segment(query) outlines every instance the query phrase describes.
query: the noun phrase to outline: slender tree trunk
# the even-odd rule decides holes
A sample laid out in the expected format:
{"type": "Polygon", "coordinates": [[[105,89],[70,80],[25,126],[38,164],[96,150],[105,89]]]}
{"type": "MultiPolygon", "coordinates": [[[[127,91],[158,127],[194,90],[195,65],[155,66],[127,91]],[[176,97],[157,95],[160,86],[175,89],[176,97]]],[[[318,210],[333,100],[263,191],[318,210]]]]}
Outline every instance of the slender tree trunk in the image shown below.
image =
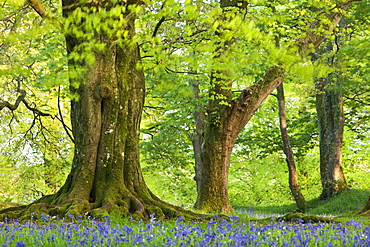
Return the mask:
{"type": "Polygon", "coordinates": [[[321,199],[326,199],[341,191],[347,187],[343,171],[341,158],[342,154],[344,121],[342,92],[340,82],[331,76],[321,79],[317,84],[318,92],[316,96],[316,106],[317,110],[320,139],[320,169],[322,188],[322,193],[320,196],[321,199]]]}
{"type": "Polygon", "coordinates": [[[279,116],[280,128],[283,144],[283,150],[286,157],[286,161],[288,166],[289,176],[289,186],[292,194],[297,206],[298,210],[302,212],[305,212],[307,208],[306,202],[300,190],[294,157],[292,148],[291,147],[287,129],[286,113],[284,92],[283,83],[281,83],[277,88],[277,95],[279,110],[279,116]]]}

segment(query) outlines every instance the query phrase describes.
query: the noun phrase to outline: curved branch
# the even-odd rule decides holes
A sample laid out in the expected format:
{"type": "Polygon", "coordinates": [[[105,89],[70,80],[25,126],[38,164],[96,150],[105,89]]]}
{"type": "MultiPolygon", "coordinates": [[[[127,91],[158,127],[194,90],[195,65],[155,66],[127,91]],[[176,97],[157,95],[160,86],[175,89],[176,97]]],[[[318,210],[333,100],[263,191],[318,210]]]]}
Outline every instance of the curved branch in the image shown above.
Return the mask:
{"type": "MultiPolygon", "coordinates": [[[[19,106],[21,102],[25,105],[25,107],[29,110],[35,115],[35,119],[34,120],[38,117],[45,116],[50,117],[53,119],[55,118],[61,122],[68,136],[73,143],[75,142],[74,139],[71,134],[70,135],[71,130],[65,123],[61,112],[60,105],[60,97],[58,92],[58,107],[59,115],[60,117],[53,115],[52,114],[43,112],[35,107],[33,107],[25,100],[26,92],[25,90],[19,90],[20,94],[17,98],[14,104],[12,104],[7,101],[0,101],[0,111],[6,107],[7,108],[12,112],[16,110],[19,106]]],[[[35,125],[34,121],[30,128],[26,133],[35,125]]]]}
{"type": "Polygon", "coordinates": [[[244,89],[240,94],[237,100],[233,101],[229,112],[228,129],[232,130],[231,135],[235,138],[257,110],[265,98],[270,95],[273,91],[284,79],[286,75],[284,73],[286,72],[281,67],[275,66],[271,66],[265,73],[260,80],[250,87],[244,89]]]}
{"type": "Polygon", "coordinates": [[[62,22],[61,22],[54,17],[48,12],[46,10],[38,0],[27,0],[27,2],[38,14],[38,15],[44,19],[48,19],[58,30],[62,30],[62,26],[63,26],[62,22]]]}
{"type": "Polygon", "coordinates": [[[21,95],[17,97],[17,98],[14,104],[12,104],[7,101],[0,101],[0,111],[5,107],[12,111],[16,110],[19,106],[21,102],[25,99],[26,93],[26,91],[24,90],[20,90],[21,95]]]}
{"type": "Polygon", "coordinates": [[[153,38],[157,36],[156,35],[160,27],[165,20],[165,17],[161,17],[161,18],[157,24],[156,25],[153,32],[152,36],[153,38]]]}
{"type": "Polygon", "coordinates": [[[61,111],[60,104],[60,85],[58,88],[58,111],[60,118],[61,119],[57,118],[61,123],[62,123],[63,127],[65,130],[68,136],[73,143],[75,143],[75,141],[71,134],[70,133],[71,129],[65,124],[63,116],[61,111]]]}
{"type": "Polygon", "coordinates": [[[31,107],[25,99],[22,100],[23,103],[26,107],[28,109],[34,113],[35,114],[39,116],[47,116],[52,118],[53,119],[56,117],[48,113],[43,112],[38,109],[34,107],[31,107]]]}

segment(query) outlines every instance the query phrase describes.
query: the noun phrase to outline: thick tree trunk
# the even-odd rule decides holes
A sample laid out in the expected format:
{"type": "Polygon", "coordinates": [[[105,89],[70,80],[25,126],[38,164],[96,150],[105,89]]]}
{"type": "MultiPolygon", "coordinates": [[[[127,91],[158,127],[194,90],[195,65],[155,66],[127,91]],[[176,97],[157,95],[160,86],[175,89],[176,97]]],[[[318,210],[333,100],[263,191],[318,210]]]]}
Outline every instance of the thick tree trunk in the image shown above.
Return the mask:
{"type": "Polygon", "coordinates": [[[303,195],[301,193],[298,181],[298,177],[295,164],[294,158],[293,151],[291,147],[287,129],[286,115],[285,100],[283,84],[282,82],[277,88],[277,95],[279,111],[279,116],[280,128],[283,144],[283,150],[286,157],[286,161],[288,166],[289,176],[289,186],[292,194],[297,206],[298,210],[302,212],[305,212],[307,208],[307,205],[303,195]]]}
{"type": "Polygon", "coordinates": [[[322,188],[322,193],[320,196],[321,199],[326,199],[341,191],[347,187],[342,167],[341,156],[342,156],[343,134],[344,123],[343,108],[343,101],[342,97],[341,86],[338,81],[331,81],[329,77],[321,79],[319,83],[317,84],[318,90],[316,97],[316,106],[317,110],[320,139],[320,169],[322,188]],[[331,83],[335,83],[332,86],[331,83]]]}
{"type": "MultiPolygon", "coordinates": [[[[78,60],[71,58],[69,64],[71,91],[77,98],[71,102],[71,117],[72,127],[75,143],[74,157],[71,171],[64,185],[56,194],[44,197],[27,207],[9,209],[0,213],[0,218],[5,217],[29,217],[30,213],[56,215],[90,215],[96,217],[113,214],[124,216],[130,214],[137,218],[148,217],[155,212],[157,217],[172,217],[181,214],[191,217],[201,216],[163,202],[151,193],[145,183],[141,172],[139,160],[139,128],[145,93],[145,84],[143,71],[136,69],[140,58],[138,46],[130,41],[135,31],[135,14],[129,11],[129,6],[122,14],[125,19],[122,29],[126,30],[125,37],[126,41],[117,42],[113,35],[104,31],[98,32],[85,26],[83,21],[72,26],[70,32],[66,34],[67,52],[70,56],[77,53],[81,56],[78,60]],[[91,41],[84,38],[78,38],[75,34],[79,31],[85,34],[92,31],[92,36],[97,42],[104,43],[107,48],[102,51],[93,47],[83,48],[91,41]],[[94,57],[93,63],[89,65],[83,58],[86,53],[94,57]]],[[[74,0],[63,0],[65,18],[73,13],[74,0]]],[[[91,2],[90,7],[100,8],[101,3],[91,2]]],[[[113,19],[108,18],[99,20],[108,23],[113,19]]],[[[103,11],[110,9],[99,9],[103,11]]]]}
{"type": "MultiPolygon", "coordinates": [[[[67,211],[62,210],[57,214],[70,213],[74,215],[84,213],[88,213],[94,216],[99,216],[113,212],[121,214],[136,213],[141,217],[146,213],[152,213],[146,206],[152,204],[153,199],[142,177],[139,162],[139,127],[145,94],[145,87],[143,71],[137,70],[136,67],[140,57],[137,45],[117,45],[116,41],[103,32],[94,34],[95,39],[109,47],[103,51],[94,51],[95,62],[90,66],[82,64],[84,70],[79,78],[71,77],[71,85],[79,85],[71,87],[71,91],[78,96],[78,100],[73,100],[71,104],[71,118],[75,144],[74,158],[71,172],[64,186],[53,197],[51,204],[56,205],[63,204],[68,207],[67,211]]],[[[88,41],[78,39],[73,35],[67,33],[66,40],[68,54],[71,54],[88,41]]],[[[128,31],[128,39],[133,38],[135,17],[132,13],[125,12],[126,20],[124,29],[128,31]]],[[[80,74],[77,70],[81,70],[81,65],[72,60],[70,64],[71,76],[73,73],[80,74]]],[[[73,4],[65,1],[63,5],[73,4]]],[[[70,10],[64,12],[68,16],[70,10]]]]}
{"type": "Polygon", "coordinates": [[[198,185],[200,189],[198,195],[195,208],[209,212],[221,212],[230,213],[233,211],[228,196],[228,172],[230,164],[230,158],[235,141],[238,135],[253,115],[263,101],[281,82],[285,78],[284,70],[275,66],[269,69],[257,83],[250,87],[243,90],[238,99],[229,102],[229,104],[225,104],[225,97],[211,97],[215,95],[228,95],[229,91],[225,92],[224,85],[219,84],[214,77],[215,82],[212,89],[207,110],[207,117],[201,154],[202,162],[202,168],[199,177],[198,185]]]}

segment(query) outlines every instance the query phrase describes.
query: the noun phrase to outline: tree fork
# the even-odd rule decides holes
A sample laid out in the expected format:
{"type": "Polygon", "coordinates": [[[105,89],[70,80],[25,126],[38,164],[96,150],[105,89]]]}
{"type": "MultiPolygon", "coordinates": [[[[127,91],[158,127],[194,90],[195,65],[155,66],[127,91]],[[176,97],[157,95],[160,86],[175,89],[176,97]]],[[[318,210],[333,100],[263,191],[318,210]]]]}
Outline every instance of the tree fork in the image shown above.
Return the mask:
{"type": "MultiPolygon", "coordinates": [[[[204,135],[204,144],[201,152],[202,164],[201,174],[197,175],[197,181],[199,190],[195,208],[208,212],[213,212],[232,213],[233,211],[228,196],[228,171],[230,164],[230,158],[235,141],[238,135],[253,115],[263,101],[285,78],[284,69],[277,66],[271,66],[258,82],[252,86],[243,90],[238,99],[230,102],[228,106],[224,104],[217,104],[216,100],[210,102],[208,109],[208,119],[204,135]],[[213,118],[212,111],[214,109],[218,110],[218,117],[216,122],[213,118]]],[[[219,87],[215,87],[216,93],[219,87]]],[[[221,86],[218,90],[222,90],[221,86]]]]}

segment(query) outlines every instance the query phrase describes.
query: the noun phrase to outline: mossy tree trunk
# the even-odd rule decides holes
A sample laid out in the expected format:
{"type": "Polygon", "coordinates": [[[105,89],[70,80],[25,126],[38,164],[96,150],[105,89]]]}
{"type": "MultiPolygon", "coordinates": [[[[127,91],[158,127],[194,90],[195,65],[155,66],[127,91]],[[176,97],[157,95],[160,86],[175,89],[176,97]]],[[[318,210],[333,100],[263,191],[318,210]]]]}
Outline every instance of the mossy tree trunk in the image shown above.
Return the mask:
{"type": "MultiPolygon", "coordinates": [[[[71,87],[71,92],[78,96],[76,100],[72,100],[71,107],[71,119],[75,145],[74,157],[71,172],[62,188],[54,197],[51,203],[56,205],[70,201],[81,201],[77,204],[85,204],[88,208],[93,207],[93,213],[101,209],[109,211],[115,210],[124,213],[137,211],[143,213],[145,209],[145,200],[149,200],[151,196],[143,180],[139,164],[139,126],[145,94],[145,87],[143,71],[135,69],[140,58],[137,45],[122,44],[118,46],[115,39],[109,38],[108,34],[102,33],[94,33],[95,39],[105,44],[109,48],[102,51],[93,51],[95,62],[90,66],[72,60],[69,65],[71,72],[81,75],[76,78],[71,76],[71,85],[78,85],[71,87]],[[81,66],[84,71],[78,72],[81,66]]],[[[66,39],[68,55],[70,55],[86,42],[86,40],[77,38],[71,34],[67,34],[66,39]]],[[[127,40],[131,39],[134,34],[134,14],[126,11],[124,28],[128,33],[127,40]]],[[[69,6],[74,1],[64,1],[63,6],[69,6]]],[[[64,12],[67,17],[73,11],[69,10],[64,12]]]]}
{"type": "MultiPolygon", "coordinates": [[[[253,115],[265,98],[278,86],[285,76],[284,70],[276,66],[272,66],[257,83],[250,87],[243,90],[237,100],[232,100],[231,81],[227,68],[214,71],[211,75],[209,97],[204,128],[203,141],[200,156],[202,161],[196,167],[196,178],[198,194],[194,208],[209,212],[233,213],[228,194],[228,174],[230,163],[230,158],[235,141],[238,135],[253,115]]],[[[226,23],[234,18],[229,14],[241,15],[247,9],[247,3],[243,1],[225,0],[221,0],[220,5],[224,10],[225,16],[222,17],[226,23]]],[[[236,42],[235,38],[231,38],[218,43],[219,46],[216,53],[215,61],[221,61],[221,66],[226,60],[231,46],[236,42]]],[[[222,41],[223,31],[221,27],[216,34],[222,41]]]]}
{"type": "Polygon", "coordinates": [[[346,188],[346,182],[342,167],[342,163],[341,158],[342,154],[343,138],[344,118],[343,111],[343,101],[341,85],[336,76],[331,75],[327,78],[321,78],[318,84],[318,92],[316,96],[316,104],[318,119],[318,123],[320,138],[320,171],[322,187],[322,192],[320,196],[321,199],[327,199],[346,188]]]}
{"type": "Polygon", "coordinates": [[[237,100],[231,100],[231,91],[226,89],[224,84],[220,83],[217,78],[212,78],[213,86],[211,90],[209,103],[207,109],[207,117],[205,125],[204,140],[201,153],[202,163],[202,167],[197,181],[199,188],[198,195],[195,208],[210,212],[219,212],[230,213],[233,211],[228,196],[228,172],[230,164],[230,158],[235,141],[238,135],[253,115],[265,98],[281,83],[285,76],[284,70],[276,66],[272,66],[257,83],[250,87],[243,90],[237,100]],[[225,99],[229,101],[225,105],[225,99]],[[217,95],[223,97],[214,97],[217,95]]]}
{"type": "Polygon", "coordinates": [[[289,173],[289,186],[294,199],[296,203],[297,207],[300,212],[305,212],[307,208],[307,204],[303,195],[300,190],[298,180],[298,176],[295,163],[293,151],[291,147],[288,133],[287,128],[286,113],[285,102],[285,98],[283,84],[282,82],[277,88],[277,94],[279,113],[280,130],[282,138],[283,146],[283,150],[285,155],[289,173]]]}
{"type": "Polygon", "coordinates": [[[157,217],[174,217],[180,214],[197,217],[197,215],[166,203],[160,200],[150,192],[144,181],[140,168],[139,157],[139,128],[145,93],[145,84],[143,71],[137,69],[140,58],[139,50],[137,44],[131,41],[135,33],[135,14],[129,11],[140,2],[136,1],[127,2],[123,12],[118,16],[108,14],[98,22],[104,23],[108,26],[123,17],[122,26],[116,27],[113,33],[106,30],[97,31],[89,28],[87,24],[92,13],[103,13],[117,6],[108,1],[99,1],[84,3],[83,8],[73,0],[63,0],[63,16],[68,19],[76,11],[82,12],[81,19],[71,19],[73,24],[66,34],[66,45],[69,58],[70,89],[74,98],[71,102],[71,118],[73,134],[75,142],[74,156],[71,171],[65,183],[57,193],[42,198],[28,206],[6,209],[0,213],[0,217],[28,217],[32,211],[38,216],[42,213],[52,215],[89,215],[99,217],[106,215],[113,214],[124,216],[130,214],[137,218],[147,217],[151,214],[156,213],[157,217]],[[94,46],[85,45],[92,40],[105,45],[106,49],[98,49],[94,46]],[[120,37],[115,36],[119,30],[124,31],[120,37]],[[85,59],[86,55],[93,56],[90,62],[85,59]],[[90,33],[90,40],[85,39],[90,33]],[[78,53],[79,57],[73,59],[78,53]]]}

